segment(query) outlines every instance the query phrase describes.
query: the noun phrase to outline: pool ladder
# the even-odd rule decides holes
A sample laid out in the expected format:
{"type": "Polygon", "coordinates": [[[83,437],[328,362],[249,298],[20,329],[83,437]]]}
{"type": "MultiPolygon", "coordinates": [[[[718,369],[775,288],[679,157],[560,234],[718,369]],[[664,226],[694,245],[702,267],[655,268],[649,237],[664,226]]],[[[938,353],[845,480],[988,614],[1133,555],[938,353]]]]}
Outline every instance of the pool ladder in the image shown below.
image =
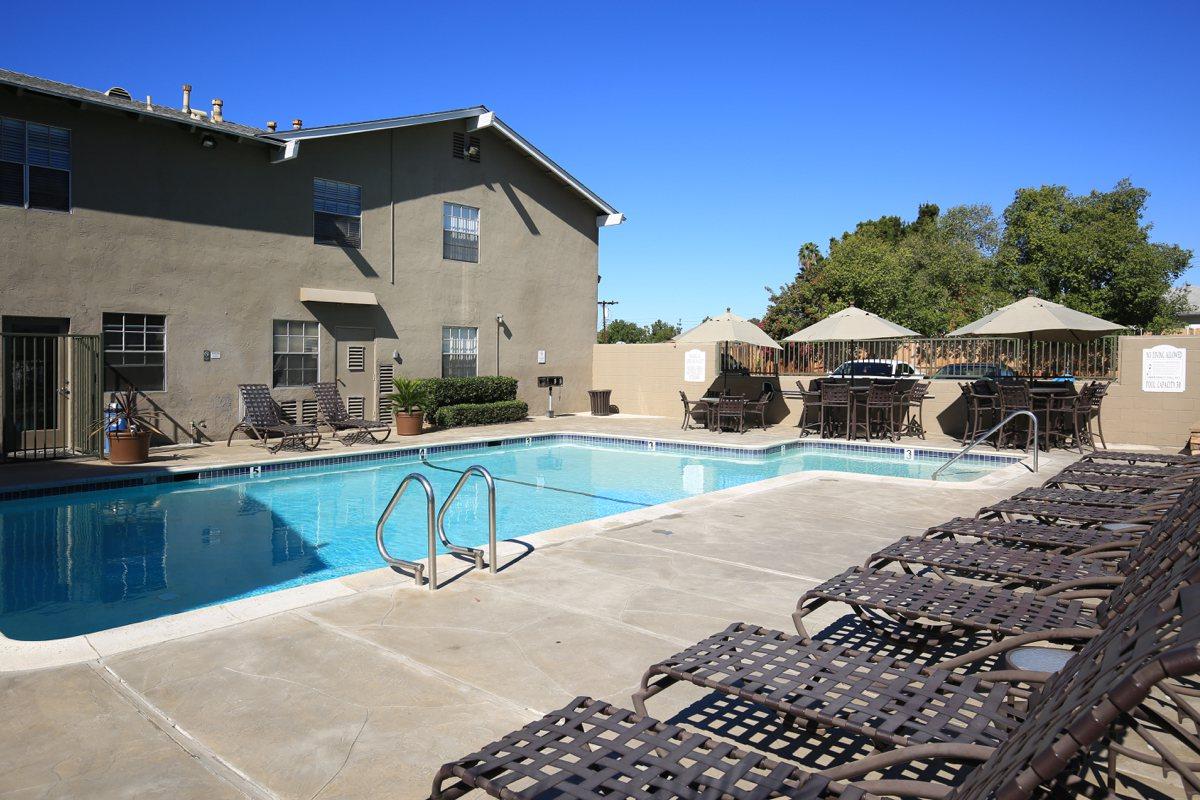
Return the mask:
{"type": "Polygon", "coordinates": [[[495,481],[489,471],[480,465],[472,465],[464,471],[447,498],[435,515],[435,493],[431,484],[423,474],[416,472],[410,473],[401,481],[376,524],[376,544],[381,557],[389,566],[412,571],[417,586],[424,584],[424,571],[428,567],[430,591],[437,589],[437,544],[439,540],[452,554],[473,558],[477,569],[483,569],[484,554],[482,549],[456,545],[449,540],[445,531],[445,516],[469,478],[476,474],[485,481],[487,487],[489,532],[488,545],[488,565],[490,573],[495,574],[497,570],[496,495],[495,481]],[[387,551],[383,538],[385,524],[409,485],[414,481],[420,485],[426,497],[427,564],[396,558],[387,551]]]}
{"type": "Polygon", "coordinates": [[[1038,440],[1039,424],[1036,415],[1031,411],[1022,409],[1011,412],[999,422],[965,446],[957,453],[934,471],[930,479],[936,481],[940,473],[969,452],[978,444],[985,441],[1002,428],[1006,424],[1018,416],[1026,416],[1031,420],[1033,444],[1032,463],[1031,472],[1038,473],[1038,449],[1040,445],[1038,440]]]}

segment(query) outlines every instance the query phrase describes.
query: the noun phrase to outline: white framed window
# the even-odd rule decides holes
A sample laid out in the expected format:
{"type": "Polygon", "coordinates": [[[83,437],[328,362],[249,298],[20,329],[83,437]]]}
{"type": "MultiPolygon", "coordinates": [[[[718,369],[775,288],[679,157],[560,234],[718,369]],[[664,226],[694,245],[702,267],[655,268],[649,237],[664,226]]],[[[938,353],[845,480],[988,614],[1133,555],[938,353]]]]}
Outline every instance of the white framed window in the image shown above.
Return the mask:
{"type": "Polygon", "coordinates": [[[478,346],[478,328],[472,327],[446,326],[442,328],[442,377],[473,377],[477,375],[478,346]]]}
{"type": "Polygon", "coordinates": [[[273,325],[273,386],[278,387],[293,387],[310,386],[318,381],[319,347],[319,323],[312,321],[274,320],[273,325]]]}
{"type": "Polygon", "coordinates": [[[361,187],[353,184],[318,178],[313,180],[314,243],[356,248],[361,247],[361,187]]]}
{"type": "Polygon", "coordinates": [[[478,208],[447,202],[443,204],[443,259],[470,262],[479,262],[480,213],[478,208]]]}
{"type": "Polygon", "coordinates": [[[105,370],[105,391],[113,391],[133,388],[142,391],[165,391],[165,315],[116,312],[104,312],[102,316],[105,370]]]}
{"type": "Polygon", "coordinates": [[[0,204],[33,209],[41,209],[68,212],[71,208],[71,132],[67,129],[0,116],[0,204]]]}

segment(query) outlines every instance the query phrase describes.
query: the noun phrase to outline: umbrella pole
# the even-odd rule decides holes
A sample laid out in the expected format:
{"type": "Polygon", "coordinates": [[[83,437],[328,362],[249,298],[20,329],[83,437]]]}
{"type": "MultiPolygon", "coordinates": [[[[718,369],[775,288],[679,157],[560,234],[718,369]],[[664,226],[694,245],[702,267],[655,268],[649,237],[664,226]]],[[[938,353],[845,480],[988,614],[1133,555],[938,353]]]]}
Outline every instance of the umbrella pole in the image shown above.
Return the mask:
{"type": "Polygon", "coordinates": [[[721,368],[723,376],[723,386],[722,395],[728,395],[728,377],[727,364],[728,342],[723,340],[722,345],[722,351],[721,368]]]}

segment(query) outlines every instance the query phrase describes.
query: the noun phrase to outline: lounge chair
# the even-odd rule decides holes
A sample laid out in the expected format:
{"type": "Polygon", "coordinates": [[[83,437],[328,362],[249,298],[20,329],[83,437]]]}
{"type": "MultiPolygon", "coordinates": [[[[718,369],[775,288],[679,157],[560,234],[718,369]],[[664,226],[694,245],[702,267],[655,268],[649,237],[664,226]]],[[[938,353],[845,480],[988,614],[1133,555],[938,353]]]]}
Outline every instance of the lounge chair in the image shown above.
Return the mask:
{"type": "MultiPolygon", "coordinates": [[[[1200,723],[1200,714],[1181,699],[1172,684],[1200,672],[1200,619],[1192,607],[1200,601],[1200,588],[1191,585],[1176,591],[1149,595],[1121,621],[1087,643],[1072,666],[1053,675],[1021,673],[1014,676],[1045,684],[1029,698],[1027,710],[1012,709],[1011,722],[995,746],[954,739],[923,742],[833,765],[815,773],[686,729],[584,697],[465,757],[443,765],[434,777],[431,800],[458,798],[476,789],[503,800],[622,798],[719,798],[734,800],[777,797],[860,800],[872,793],[964,800],[1019,800],[1076,785],[1090,761],[1101,758],[1099,744],[1108,741],[1108,791],[1115,789],[1114,752],[1135,753],[1143,761],[1177,771],[1190,794],[1200,789],[1196,760],[1200,744],[1174,716],[1200,723]],[[861,779],[893,765],[937,762],[939,778],[959,785],[927,780],[861,779]],[[1116,737],[1136,738],[1136,752],[1116,737]]],[[[915,695],[876,705],[875,715],[887,725],[894,710],[911,720],[915,695]]],[[[744,697],[735,687],[752,673],[746,668],[732,681],[719,682],[720,691],[744,697]]],[[[783,713],[805,709],[804,699],[788,704],[784,690],[775,687],[783,713]]],[[[953,709],[930,710],[926,714],[949,718],[953,709]]],[[[930,680],[916,675],[915,693],[930,680]]],[[[954,729],[953,723],[940,723],[935,730],[954,729]]],[[[865,719],[872,713],[860,705],[858,714],[865,719]]],[[[813,736],[813,747],[821,747],[822,738],[813,736]]],[[[952,680],[937,675],[947,687],[952,680]]],[[[842,720],[829,715],[829,725],[842,720]]],[[[763,695],[747,692],[756,701],[763,695]]]]}
{"type": "Polygon", "coordinates": [[[1200,469],[1200,457],[1182,454],[1164,454],[1133,451],[1105,450],[1097,450],[1081,456],[1080,462],[1089,463],[1103,461],[1116,461],[1131,464],[1156,464],[1176,466],[1193,466],[1200,469]]]}
{"type": "Polygon", "coordinates": [[[313,383],[312,388],[317,399],[321,421],[331,432],[332,437],[344,445],[349,445],[368,439],[376,443],[383,443],[391,433],[390,425],[379,421],[351,417],[348,413],[335,383],[313,383]]]}
{"type": "Polygon", "coordinates": [[[976,516],[981,519],[1001,519],[1010,521],[1019,516],[1027,516],[1040,521],[1085,526],[1123,524],[1153,524],[1171,504],[1170,500],[1160,501],[1155,495],[1124,495],[1133,498],[1141,498],[1145,501],[1137,506],[1110,502],[1099,503],[1073,502],[1083,496],[1066,494],[1067,490],[1035,490],[1023,492],[980,509],[976,516]]]}
{"type": "Polygon", "coordinates": [[[1046,488],[1059,488],[1074,487],[1091,490],[1123,491],[1152,493],[1184,486],[1191,480],[1186,478],[1178,480],[1167,478],[1130,475],[1118,475],[1077,471],[1064,471],[1050,478],[1042,486],[1046,488]]]}
{"type": "Polygon", "coordinates": [[[1200,465],[1181,464],[1177,465],[1161,464],[1131,464],[1120,462],[1088,461],[1078,461],[1062,469],[1060,474],[1079,473],[1172,478],[1183,476],[1189,476],[1194,477],[1200,474],[1200,465]]]}
{"type": "Polygon", "coordinates": [[[274,454],[285,447],[296,447],[311,451],[316,449],[322,438],[316,425],[287,423],[281,416],[266,384],[239,384],[238,386],[245,412],[242,420],[233,427],[227,440],[229,446],[235,433],[242,431],[252,436],[264,447],[274,454]],[[269,436],[279,436],[279,442],[273,446],[269,446],[269,436]]]}

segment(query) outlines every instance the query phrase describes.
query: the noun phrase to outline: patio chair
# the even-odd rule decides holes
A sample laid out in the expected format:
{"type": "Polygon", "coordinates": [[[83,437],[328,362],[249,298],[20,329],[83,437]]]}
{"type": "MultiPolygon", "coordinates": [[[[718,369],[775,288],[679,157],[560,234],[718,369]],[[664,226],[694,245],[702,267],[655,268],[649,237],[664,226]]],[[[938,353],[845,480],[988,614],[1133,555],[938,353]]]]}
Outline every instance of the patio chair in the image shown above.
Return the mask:
{"type": "MultiPolygon", "coordinates": [[[[1035,413],[1032,397],[1026,384],[1002,383],[998,385],[999,407],[998,411],[999,419],[1003,419],[1011,413],[1018,411],[1027,411],[1035,413]]],[[[1040,447],[1040,443],[1034,441],[1033,424],[1023,416],[1010,421],[1009,425],[997,432],[999,447],[1013,446],[1018,428],[1010,427],[1017,423],[1023,426],[1025,433],[1025,445],[1021,448],[1027,451],[1031,444],[1040,447]]],[[[1039,418],[1039,427],[1044,430],[1045,426],[1039,418]]]]}
{"type": "Polygon", "coordinates": [[[1093,548],[1084,554],[1042,549],[1034,546],[1001,542],[965,542],[955,539],[916,537],[906,537],[869,557],[863,566],[877,571],[890,564],[924,567],[939,578],[956,577],[1000,583],[1008,587],[1026,585],[1046,594],[1114,585],[1132,573],[1161,547],[1181,550],[1179,557],[1195,558],[1200,548],[1200,484],[1196,484],[1173,511],[1138,538],[1093,548]]]}
{"type": "Polygon", "coordinates": [[[227,440],[229,446],[235,433],[242,430],[252,436],[264,447],[274,454],[285,447],[298,447],[308,451],[315,450],[322,438],[316,425],[289,423],[283,420],[267,386],[263,384],[239,384],[238,386],[245,412],[244,416],[232,429],[227,440]],[[269,446],[268,440],[271,435],[280,437],[277,445],[269,446]]]}
{"type": "MultiPolygon", "coordinates": [[[[962,440],[965,444],[974,441],[981,433],[995,423],[995,415],[999,408],[999,398],[993,385],[985,381],[959,384],[964,404],[964,430],[962,440]]],[[[992,439],[993,445],[999,447],[999,439],[992,439]]]]}
{"type": "Polygon", "coordinates": [[[684,391],[680,389],[679,394],[683,405],[684,413],[681,429],[688,430],[693,428],[692,422],[699,422],[701,427],[707,428],[711,426],[712,402],[704,399],[693,401],[689,399],[684,391]]]}
{"type": "Polygon", "coordinates": [[[713,414],[716,431],[724,430],[724,421],[729,420],[735,427],[738,433],[744,433],[746,428],[745,423],[745,408],[747,404],[745,400],[722,396],[717,400],[713,414]]]}
{"type": "Polygon", "coordinates": [[[854,405],[850,384],[843,382],[836,382],[824,381],[820,388],[820,435],[824,438],[829,438],[839,429],[839,425],[845,424],[844,430],[849,432],[853,423],[854,405]]]}
{"type": "Polygon", "coordinates": [[[774,391],[769,384],[765,384],[757,400],[744,403],[745,427],[759,427],[764,430],[768,429],[765,419],[766,411],[774,395],[774,391]],[[757,425],[751,425],[751,419],[757,419],[757,425]]]}
{"type": "MultiPolygon", "coordinates": [[[[744,800],[777,797],[860,800],[872,793],[961,800],[1025,800],[1036,794],[1065,794],[1063,787],[1073,782],[1078,793],[1080,776],[1101,754],[1100,743],[1107,743],[1109,792],[1116,787],[1115,752],[1136,753],[1143,761],[1175,770],[1191,794],[1200,787],[1195,761],[1200,745],[1183,725],[1160,724],[1179,715],[1195,726],[1200,714],[1180,699],[1174,686],[1200,671],[1200,633],[1192,606],[1199,602],[1196,588],[1189,585],[1131,609],[1125,625],[1114,625],[1086,645],[1071,668],[1054,674],[1018,673],[1012,676],[1044,684],[1006,723],[996,744],[978,744],[957,738],[939,742],[936,733],[968,725],[968,732],[984,729],[998,714],[954,719],[955,707],[929,708],[924,717],[936,720],[930,740],[887,752],[854,758],[813,773],[695,731],[582,697],[461,759],[443,765],[434,777],[430,800],[452,800],[477,789],[502,800],[534,800],[538,798],[664,798],[744,800]],[[894,765],[937,762],[937,780],[862,779],[894,765]]],[[[883,721],[871,730],[888,732],[894,713],[912,718],[914,701],[931,698],[959,677],[913,675],[915,684],[890,683],[897,697],[859,701],[859,720],[875,717],[883,721]],[[940,679],[940,686],[922,695],[921,688],[940,679]]],[[[776,707],[803,710],[806,697],[790,703],[784,691],[776,690],[776,707]]],[[[736,681],[752,681],[753,669],[742,665],[736,681]]],[[[726,693],[758,699],[762,694],[725,689],[726,693]]],[[[895,725],[901,737],[919,726],[895,725]]],[[[841,718],[826,714],[817,724],[840,722],[841,718]]],[[[825,736],[811,736],[813,747],[820,747],[825,736]]],[[[856,666],[837,675],[854,674],[856,666]]],[[[1000,699],[988,701],[999,710],[1000,699]]]]}
{"type": "Polygon", "coordinates": [[[917,381],[900,397],[900,406],[903,414],[900,430],[903,435],[915,436],[923,440],[926,438],[926,431],[923,424],[923,404],[930,387],[930,383],[917,381]]]}
{"type": "MultiPolygon", "coordinates": [[[[896,384],[885,384],[877,382],[869,387],[861,403],[855,411],[856,423],[853,427],[863,429],[868,441],[874,434],[881,438],[886,438],[891,442],[899,439],[899,428],[897,422],[897,407],[899,400],[896,384]],[[862,412],[861,420],[857,419],[860,408],[862,412]]],[[[852,430],[852,438],[857,435],[857,430],[852,430]]]]}
{"type": "MultiPolygon", "coordinates": [[[[994,670],[997,656],[1028,646],[1029,637],[986,646],[950,660],[927,665],[736,622],[724,630],[648,668],[632,700],[636,712],[646,714],[646,701],[677,683],[685,683],[759,705],[774,712],[816,726],[840,728],[887,748],[910,748],[939,743],[997,747],[1012,735],[1025,720],[1030,693],[1015,683],[1038,686],[1054,680],[1049,674],[1038,675],[1026,670],[994,670]]],[[[1200,569],[1193,565],[1177,583],[1156,587],[1113,619],[1078,652],[1068,652],[1061,673],[1093,670],[1109,648],[1121,649],[1121,637],[1127,628],[1148,625],[1174,647],[1182,627],[1190,624],[1193,636],[1200,636],[1200,626],[1185,619],[1192,602],[1200,602],[1200,569]]]]}
{"type": "Polygon", "coordinates": [[[346,446],[369,439],[377,444],[386,441],[391,431],[390,426],[383,422],[350,417],[344,405],[336,384],[332,382],[312,384],[312,388],[318,403],[321,421],[331,432],[333,438],[346,446]],[[344,433],[339,439],[339,432],[344,433]]]}
{"type": "MultiPolygon", "coordinates": [[[[1056,628],[1073,628],[1075,632],[1101,627],[1122,607],[1178,570],[1195,564],[1182,547],[1155,547],[1167,540],[1155,535],[1150,548],[1141,553],[1132,570],[1118,581],[1099,582],[1075,593],[1068,587],[1055,587],[1034,591],[958,581],[949,578],[853,567],[801,596],[792,618],[799,634],[805,634],[803,618],[829,602],[846,603],[864,620],[893,636],[916,640],[945,637],[954,632],[983,632],[1005,636],[1050,631],[1056,628]],[[1085,606],[1080,600],[1102,598],[1098,606],[1085,606]],[[877,626],[882,621],[897,627],[877,626]],[[1103,584],[1116,584],[1114,588],[1104,589],[1103,584]]],[[[1197,510],[1182,500],[1173,514],[1191,514],[1197,510]]],[[[1180,528],[1197,524],[1194,518],[1180,528]]]]}
{"type": "Polygon", "coordinates": [[[821,403],[820,382],[814,378],[811,388],[806,389],[800,379],[795,382],[803,403],[798,422],[799,434],[801,438],[813,433],[821,436],[821,420],[820,415],[821,403]]]}

